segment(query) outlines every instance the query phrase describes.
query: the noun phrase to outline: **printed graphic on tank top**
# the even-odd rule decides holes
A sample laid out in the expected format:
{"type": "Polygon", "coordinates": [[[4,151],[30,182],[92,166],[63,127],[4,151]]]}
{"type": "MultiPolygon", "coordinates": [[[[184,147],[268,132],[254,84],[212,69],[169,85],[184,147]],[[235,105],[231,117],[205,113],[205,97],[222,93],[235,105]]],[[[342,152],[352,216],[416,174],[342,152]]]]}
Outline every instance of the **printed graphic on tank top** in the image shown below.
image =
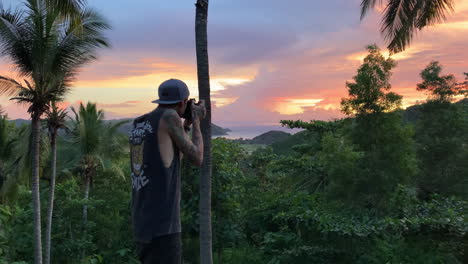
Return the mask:
{"type": "Polygon", "coordinates": [[[134,129],[130,131],[129,136],[130,145],[131,163],[131,173],[132,185],[133,189],[139,190],[145,186],[149,182],[148,178],[144,174],[143,161],[144,143],[145,143],[144,139],[147,134],[153,134],[153,130],[149,121],[145,121],[140,123],[136,123],[134,129]]]}

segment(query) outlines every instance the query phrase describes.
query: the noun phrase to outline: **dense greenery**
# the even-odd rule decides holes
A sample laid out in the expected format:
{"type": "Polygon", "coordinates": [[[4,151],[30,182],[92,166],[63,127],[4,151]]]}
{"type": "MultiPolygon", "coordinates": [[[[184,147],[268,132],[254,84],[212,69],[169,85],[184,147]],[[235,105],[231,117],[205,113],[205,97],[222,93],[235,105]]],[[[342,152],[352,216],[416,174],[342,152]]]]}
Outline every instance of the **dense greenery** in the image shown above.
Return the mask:
{"type": "MultiPolygon", "coordinates": [[[[397,110],[402,97],[389,91],[391,71],[396,63],[382,57],[377,47],[370,46],[369,54],[352,82],[347,84],[349,96],[342,101],[343,111],[350,114],[347,118],[331,121],[282,121],[283,125],[306,130],[273,145],[248,154],[240,144],[221,138],[213,139],[213,181],[212,185],[213,253],[215,263],[426,263],[467,263],[468,237],[467,233],[468,191],[468,109],[466,103],[453,103],[466,89],[466,84],[451,80],[453,91],[440,96],[444,82],[429,82],[441,76],[441,70],[431,71],[441,65],[433,62],[421,73],[422,81],[417,89],[429,91],[429,101],[418,106],[418,118],[409,122],[402,118],[402,110],[397,110]]],[[[81,106],[65,124],[70,130],[58,132],[57,178],[52,235],[51,263],[137,263],[133,245],[129,206],[131,187],[125,135],[114,133],[119,124],[105,126],[102,122],[102,113],[92,104],[81,106]]],[[[2,202],[0,206],[0,263],[31,263],[33,259],[32,236],[33,224],[31,220],[33,212],[28,181],[13,181],[21,171],[19,158],[29,153],[12,153],[2,146],[21,146],[20,137],[27,128],[11,126],[3,116],[0,125],[2,202]],[[16,192],[6,192],[5,182],[16,182],[16,192]]],[[[199,170],[184,162],[182,170],[182,213],[184,258],[187,263],[199,263],[199,170]]],[[[41,209],[45,212],[48,202],[50,173],[47,148],[42,150],[41,209]]]]}

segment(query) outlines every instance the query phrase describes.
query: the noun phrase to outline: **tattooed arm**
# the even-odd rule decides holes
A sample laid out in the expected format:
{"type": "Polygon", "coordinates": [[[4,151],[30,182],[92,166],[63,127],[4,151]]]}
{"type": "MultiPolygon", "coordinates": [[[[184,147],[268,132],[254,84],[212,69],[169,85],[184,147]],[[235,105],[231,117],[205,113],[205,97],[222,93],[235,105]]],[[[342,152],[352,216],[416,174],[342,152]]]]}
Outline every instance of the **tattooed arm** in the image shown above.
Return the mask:
{"type": "Polygon", "coordinates": [[[203,159],[203,144],[202,135],[200,129],[200,123],[199,118],[195,118],[193,123],[192,141],[186,132],[185,132],[181,122],[181,119],[175,111],[167,111],[163,116],[163,118],[166,123],[168,130],[169,134],[171,138],[178,148],[193,164],[197,166],[201,166],[203,159]]]}

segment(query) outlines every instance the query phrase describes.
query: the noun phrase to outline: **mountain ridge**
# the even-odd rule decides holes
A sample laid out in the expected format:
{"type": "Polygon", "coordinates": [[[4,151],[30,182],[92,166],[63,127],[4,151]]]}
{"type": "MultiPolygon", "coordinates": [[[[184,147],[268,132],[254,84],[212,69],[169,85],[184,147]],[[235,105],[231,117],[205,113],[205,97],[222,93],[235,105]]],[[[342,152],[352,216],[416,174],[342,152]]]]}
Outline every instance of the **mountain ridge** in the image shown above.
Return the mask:
{"type": "MultiPolygon", "coordinates": [[[[106,124],[107,123],[115,123],[125,121],[129,121],[120,127],[119,128],[119,132],[126,134],[131,130],[132,126],[132,118],[121,118],[123,119],[118,119],[104,120],[106,124]]],[[[228,135],[228,132],[231,132],[231,130],[227,128],[224,128],[214,124],[212,124],[212,135],[215,136],[221,136],[228,135]]],[[[25,124],[29,124],[32,120],[22,119],[11,119],[13,120],[9,120],[9,121],[14,123],[16,127],[17,127],[21,126],[25,124]]]]}

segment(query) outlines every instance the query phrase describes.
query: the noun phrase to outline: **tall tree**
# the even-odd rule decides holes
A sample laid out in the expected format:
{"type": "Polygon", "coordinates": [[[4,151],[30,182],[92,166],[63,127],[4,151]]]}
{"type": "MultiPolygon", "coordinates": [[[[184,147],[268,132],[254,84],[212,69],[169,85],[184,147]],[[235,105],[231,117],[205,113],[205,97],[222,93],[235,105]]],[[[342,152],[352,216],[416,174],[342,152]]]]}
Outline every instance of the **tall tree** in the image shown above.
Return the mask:
{"type": "Polygon", "coordinates": [[[50,258],[51,239],[52,221],[54,200],[55,190],[56,172],[57,164],[57,138],[58,130],[61,129],[66,128],[65,124],[65,120],[67,113],[64,109],[60,109],[56,106],[55,102],[52,102],[52,106],[46,110],[46,118],[47,126],[49,134],[51,149],[51,175],[50,179],[49,200],[49,205],[47,213],[46,237],[45,246],[45,264],[50,264],[51,256],[50,258]]]}
{"type": "MultiPolygon", "coordinates": [[[[77,151],[74,162],[76,167],[82,178],[84,186],[84,198],[86,202],[89,198],[91,185],[97,173],[98,169],[112,166],[110,160],[114,157],[122,153],[123,149],[123,144],[119,140],[118,128],[128,121],[123,121],[112,124],[105,124],[104,119],[104,114],[102,110],[98,110],[96,104],[90,103],[86,105],[80,104],[79,110],[72,108],[75,117],[72,123],[71,134],[71,143],[77,151]]],[[[88,216],[88,208],[86,204],[83,207],[83,216],[84,222],[87,222],[88,216]]]]}
{"type": "Polygon", "coordinates": [[[348,115],[354,114],[361,116],[368,114],[375,114],[392,111],[396,109],[400,106],[402,97],[392,92],[384,93],[391,88],[390,80],[391,74],[391,69],[397,65],[391,58],[385,59],[376,45],[371,45],[367,47],[369,54],[365,57],[364,62],[358,70],[357,75],[353,77],[354,82],[345,82],[348,88],[349,98],[341,100],[341,110],[348,115]]]}
{"type": "Polygon", "coordinates": [[[378,0],[362,0],[361,5],[361,20],[367,15],[368,11],[374,8],[376,4],[385,5],[384,14],[382,19],[381,32],[389,43],[388,48],[391,53],[397,53],[403,51],[411,42],[416,32],[428,26],[445,21],[447,13],[453,10],[454,0],[378,0]]]}
{"type": "Polygon", "coordinates": [[[341,104],[343,113],[355,115],[354,124],[346,136],[351,139],[347,145],[347,138],[328,137],[323,143],[325,167],[332,168],[330,172],[330,194],[346,201],[355,201],[366,207],[374,207],[383,209],[392,207],[387,202],[399,184],[409,183],[417,168],[411,128],[402,124],[400,115],[396,111],[401,104],[402,96],[389,91],[391,87],[390,81],[391,71],[396,65],[392,59],[383,57],[376,45],[368,46],[369,53],[353,78],[353,82],[347,82],[348,92],[348,98],[342,99],[341,104]],[[337,163],[335,156],[341,158],[337,163]]]}
{"type": "Polygon", "coordinates": [[[466,72],[464,73],[465,77],[465,81],[463,82],[458,84],[460,88],[462,95],[463,93],[466,97],[468,94],[468,72],[466,72]]]}
{"type": "Polygon", "coordinates": [[[109,25],[98,13],[90,9],[75,10],[73,16],[80,19],[64,19],[69,11],[73,9],[70,5],[64,13],[64,3],[80,3],[84,1],[75,0],[55,1],[43,0],[26,0],[24,8],[15,10],[0,9],[0,42],[2,46],[2,55],[8,57],[23,80],[19,81],[6,77],[0,77],[0,94],[12,95],[14,100],[29,105],[28,112],[31,116],[32,122],[32,178],[31,183],[34,214],[34,234],[35,263],[42,263],[42,253],[40,215],[39,176],[39,152],[41,132],[40,125],[40,118],[53,101],[60,101],[68,90],[80,67],[96,58],[95,50],[100,47],[108,46],[107,41],[103,34],[103,30],[108,29],[109,25]]]}
{"type": "Polygon", "coordinates": [[[464,89],[466,89],[462,83],[458,83],[454,75],[453,74],[441,75],[442,69],[442,65],[437,61],[431,61],[426,67],[420,74],[423,81],[417,85],[417,91],[427,91],[431,99],[442,101],[451,101],[454,96],[461,95],[465,93],[464,89]]]}
{"type": "Polygon", "coordinates": [[[211,138],[211,111],[210,88],[209,66],[208,53],[208,45],[207,28],[209,0],[197,0],[196,4],[196,15],[195,24],[196,44],[197,70],[199,95],[200,99],[205,101],[206,110],[206,118],[201,121],[201,128],[203,136],[204,146],[204,152],[203,163],[201,167],[200,178],[200,200],[199,204],[200,216],[200,256],[201,264],[210,264],[213,262],[212,253],[212,237],[211,214],[211,183],[212,169],[211,138]]]}
{"type": "MultiPolygon", "coordinates": [[[[73,123],[72,133],[73,137],[73,144],[79,147],[79,159],[77,168],[81,175],[84,183],[84,198],[86,202],[89,198],[89,194],[91,182],[95,175],[100,164],[99,149],[102,138],[100,134],[103,130],[104,124],[103,120],[104,114],[102,110],[97,110],[96,104],[88,103],[85,108],[84,104],[80,104],[79,113],[73,107],[72,110],[75,115],[75,119],[73,123]]],[[[87,222],[88,214],[88,207],[86,203],[83,207],[83,218],[84,222],[87,222]]]]}
{"type": "Polygon", "coordinates": [[[418,178],[418,186],[422,197],[426,198],[435,193],[448,196],[455,195],[467,197],[468,193],[468,162],[468,149],[466,143],[468,139],[468,108],[465,102],[451,103],[455,96],[466,94],[466,84],[458,82],[453,74],[442,75],[442,66],[436,61],[431,61],[421,73],[422,82],[417,84],[417,90],[427,92],[429,97],[426,103],[421,106],[421,118],[416,125],[416,140],[418,144],[418,154],[421,165],[421,172],[418,178]]]}

